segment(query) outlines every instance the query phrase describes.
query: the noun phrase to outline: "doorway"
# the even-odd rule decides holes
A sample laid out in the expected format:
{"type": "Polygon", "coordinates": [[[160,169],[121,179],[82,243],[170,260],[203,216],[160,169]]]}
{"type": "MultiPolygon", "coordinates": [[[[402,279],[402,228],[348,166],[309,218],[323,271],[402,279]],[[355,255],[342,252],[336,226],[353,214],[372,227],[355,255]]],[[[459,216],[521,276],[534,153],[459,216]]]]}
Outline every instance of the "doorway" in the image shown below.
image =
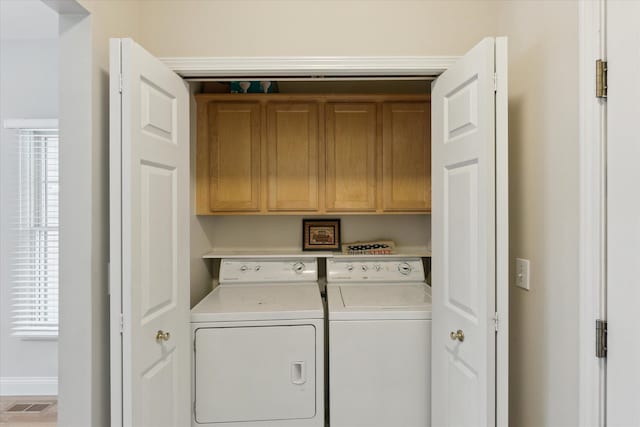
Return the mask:
{"type": "MultiPolygon", "coordinates": [[[[183,137],[178,136],[176,140],[180,142],[176,151],[180,150],[179,155],[168,159],[172,162],[180,161],[180,166],[171,166],[171,170],[185,171],[184,157],[187,121],[184,116],[185,108],[185,101],[186,87],[178,90],[181,82],[176,75],[167,73],[166,65],[154,58],[130,39],[112,40],[112,59],[111,74],[115,82],[119,75],[122,82],[121,91],[114,85],[111,95],[115,113],[112,117],[119,121],[112,123],[112,129],[117,129],[118,133],[112,133],[112,146],[119,155],[120,150],[127,152],[126,157],[123,161],[117,156],[113,156],[112,166],[115,170],[113,182],[117,183],[115,190],[121,189],[128,196],[124,199],[120,193],[112,194],[112,203],[118,205],[123,199],[128,203],[122,202],[123,208],[112,210],[112,235],[116,235],[116,244],[111,246],[111,255],[112,263],[119,263],[116,267],[112,265],[111,286],[114,292],[122,291],[122,296],[113,294],[111,299],[113,307],[123,306],[121,310],[114,311],[112,317],[112,325],[117,328],[112,328],[113,343],[118,350],[122,348],[122,364],[117,366],[112,365],[112,384],[116,385],[116,392],[120,391],[128,407],[121,412],[126,424],[135,417],[141,417],[146,413],[141,404],[137,404],[130,396],[140,396],[140,384],[131,383],[133,378],[142,378],[140,375],[130,373],[142,371],[146,366],[134,359],[130,354],[151,354],[149,353],[139,353],[135,346],[140,342],[132,338],[137,334],[145,334],[150,331],[142,331],[138,319],[138,313],[133,310],[139,310],[141,305],[131,299],[139,298],[139,294],[133,293],[131,284],[137,276],[138,272],[132,272],[131,268],[122,267],[122,275],[120,268],[120,259],[123,265],[142,265],[137,258],[140,252],[132,251],[129,247],[134,238],[138,239],[141,234],[137,233],[139,218],[137,205],[148,202],[138,197],[128,197],[142,187],[136,181],[142,174],[137,170],[146,163],[139,160],[143,148],[148,148],[148,145],[140,145],[140,150],[138,150],[137,140],[143,140],[148,134],[138,135],[143,132],[147,122],[142,121],[142,127],[139,114],[146,114],[144,108],[148,108],[149,103],[141,102],[140,98],[147,95],[150,91],[142,90],[136,90],[136,85],[148,85],[147,80],[139,78],[143,75],[154,76],[157,80],[154,85],[160,87],[167,87],[164,92],[171,94],[172,99],[180,99],[181,106],[175,108],[180,114],[178,126],[163,125],[162,129],[173,137],[176,128],[183,137]],[[120,222],[132,225],[123,231],[119,228],[120,222]],[[123,375],[121,371],[127,371],[124,366],[128,367],[128,375],[123,375]],[[117,387],[121,379],[124,384],[122,388],[117,387]],[[123,332],[118,335],[118,325],[123,332]],[[122,347],[118,348],[118,343],[122,343],[122,347]],[[120,241],[127,243],[119,245],[120,241]],[[126,167],[126,174],[122,172],[126,167]],[[114,270],[118,274],[113,274],[114,270]],[[119,319],[123,323],[118,323],[119,319]]],[[[492,67],[482,67],[482,73],[476,72],[482,76],[482,92],[487,95],[486,100],[504,101],[506,107],[506,74],[496,73],[494,67],[494,40],[486,39],[477,48],[486,53],[483,57],[492,67]],[[502,98],[496,98],[494,94],[497,90],[502,98]],[[496,74],[503,77],[495,79],[496,74]]],[[[487,135],[482,140],[493,146],[497,140],[501,143],[498,155],[498,159],[506,159],[506,151],[502,151],[506,146],[506,126],[504,126],[504,132],[494,132],[493,125],[506,125],[506,117],[497,119],[494,109],[486,108],[492,112],[486,117],[495,116],[490,120],[485,120],[487,135]]],[[[165,389],[154,388],[154,393],[158,394],[160,398],[170,400],[175,393],[176,386],[165,389]]],[[[503,386],[506,393],[506,364],[500,362],[497,366],[505,368],[497,380],[503,386]]],[[[498,407],[499,414],[497,423],[501,424],[506,423],[507,407],[498,407]]],[[[506,326],[495,330],[502,338],[498,340],[506,344],[507,330],[506,326]]],[[[175,244],[171,233],[156,233],[155,236],[165,236],[167,246],[175,244]]],[[[506,197],[499,197],[495,202],[495,206],[506,209],[506,197]]],[[[501,52],[506,52],[506,40],[498,40],[496,44],[501,52]]],[[[499,59],[497,66],[498,70],[506,72],[506,63],[499,59]]],[[[495,177],[496,173],[488,163],[483,167],[487,170],[487,174],[495,177]]],[[[502,272],[506,272],[506,264],[499,263],[494,267],[502,272]]],[[[180,213],[178,224],[186,223],[189,219],[184,217],[184,213],[180,213]]],[[[496,239],[502,242],[506,239],[506,234],[497,234],[496,239]]],[[[179,259],[175,265],[188,265],[188,260],[179,259]]],[[[172,354],[172,359],[166,363],[158,366],[166,367],[169,363],[174,363],[173,359],[179,357],[172,354]]],[[[506,225],[501,218],[497,216],[496,221],[497,225],[506,225]]],[[[164,356],[160,351],[163,347],[156,347],[155,352],[160,357],[164,356]]],[[[459,117],[459,123],[467,123],[469,118],[459,117]]],[[[500,316],[501,322],[507,323],[506,310],[504,316],[500,316]]],[[[487,403],[487,412],[492,412],[491,403],[487,403]]],[[[502,177],[502,172],[506,173],[506,164],[504,169],[496,172],[502,177]]],[[[153,210],[145,208],[145,212],[159,212],[159,210],[153,210]]],[[[118,419],[117,411],[112,415],[112,419],[118,419]]],[[[162,117],[165,121],[172,116],[170,114],[162,117]]],[[[200,64],[201,69],[206,68],[209,64],[200,64]]],[[[507,349],[498,342],[496,347],[507,349]]],[[[183,254],[187,251],[175,251],[174,253],[183,254]]],[[[150,383],[151,376],[143,378],[150,383]]],[[[254,71],[243,75],[256,75],[254,71]]],[[[497,316],[491,318],[493,322],[497,322],[497,316]]],[[[502,108],[499,112],[506,113],[506,108],[502,108]]],[[[177,186],[183,192],[185,186],[177,186]]],[[[153,373],[154,377],[159,371],[154,369],[153,373]]],[[[118,410],[116,401],[112,407],[118,410]]],[[[164,98],[158,98],[157,102],[161,103],[164,98]]],[[[449,337],[449,332],[440,335],[449,337]]],[[[177,408],[182,410],[183,406],[178,404],[177,408]]],[[[185,417],[181,423],[188,422],[185,417]]],[[[179,280],[188,280],[186,276],[179,280]]],[[[180,326],[172,322],[171,326],[180,326]]],[[[169,405],[160,405],[169,409],[169,405]]],[[[393,64],[393,59],[386,64],[393,64]]],[[[172,330],[171,337],[176,336],[172,330]]],[[[242,69],[242,67],[231,69],[236,70],[242,69]]],[[[162,111],[173,111],[168,108],[162,111]]],[[[470,65],[471,60],[464,65],[470,65]]],[[[254,62],[251,67],[257,67],[254,62]]],[[[499,190],[506,190],[506,188],[499,188],[499,190]]],[[[186,366],[185,362],[179,366],[186,366]]],[[[260,72],[258,75],[267,75],[260,72]]],[[[507,302],[505,297],[502,302],[507,302]]],[[[473,78],[467,81],[475,81],[473,78]]],[[[181,296],[181,300],[187,299],[181,296]]],[[[183,347],[175,347],[179,350],[183,347]]],[[[162,120],[157,122],[163,124],[162,120]]],[[[506,284],[506,273],[504,279],[506,284]]],[[[432,67],[427,67],[430,71],[432,67]]],[[[185,178],[180,178],[183,182],[185,178]]],[[[176,412],[176,416],[181,415],[176,412]]],[[[187,396],[186,392],[182,395],[187,396]]],[[[175,399],[171,402],[176,403],[175,399]]],[[[165,208],[164,212],[168,212],[165,208]]]]}
{"type": "Polygon", "coordinates": [[[59,193],[59,68],[60,44],[57,13],[40,1],[31,0],[23,2],[0,2],[0,90],[2,97],[0,108],[1,135],[0,152],[0,231],[1,237],[0,282],[0,422],[38,422],[55,423],[57,415],[58,375],[59,193]]]}
{"type": "Polygon", "coordinates": [[[4,423],[7,409],[12,409],[10,423],[41,422],[45,425],[70,425],[91,409],[91,376],[78,375],[91,360],[77,348],[80,342],[92,343],[85,310],[91,312],[90,282],[79,277],[85,269],[91,270],[90,263],[77,264],[82,256],[90,254],[90,248],[82,242],[90,237],[77,233],[79,224],[74,217],[88,212],[80,209],[88,195],[73,188],[88,179],[79,157],[91,150],[91,121],[85,116],[91,112],[91,23],[87,11],[75,1],[28,0],[17,2],[2,2],[2,55],[0,59],[3,80],[2,135],[2,196],[2,301],[23,304],[12,312],[11,318],[2,318],[3,339],[0,348],[9,352],[10,357],[1,356],[2,395],[21,398],[2,405],[4,423]],[[30,255],[26,270],[39,272],[28,276],[18,299],[12,285],[16,270],[13,264],[17,253],[30,255]],[[11,49],[5,49],[5,35],[13,45],[16,41],[6,33],[10,30],[23,30],[23,39],[14,56],[11,49]],[[7,330],[11,339],[31,346],[26,353],[4,344],[7,330]],[[21,239],[20,253],[11,238],[30,234],[39,238],[29,239],[26,253],[21,239]],[[17,358],[23,370],[13,377],[7,376],[15,366],[3,364],[17,358]],[[34,358],[39,363],[50,370],[30,371],[35,365],[29,361],[34,358]],[[17,206],[12,214],[6,208],[4,197],[17,206]],[[12,145],[21,148],[16,152],[7,151],[12,145]],[[5,169],[4,162],[17,160],[5,169]],[[49,40],[49,46],[43,46],[43,40],[49,40]],[[5,85],[4,77],[13,79],[5,85]],[[5,67],[14,71],[5,74],[5,67]]]}

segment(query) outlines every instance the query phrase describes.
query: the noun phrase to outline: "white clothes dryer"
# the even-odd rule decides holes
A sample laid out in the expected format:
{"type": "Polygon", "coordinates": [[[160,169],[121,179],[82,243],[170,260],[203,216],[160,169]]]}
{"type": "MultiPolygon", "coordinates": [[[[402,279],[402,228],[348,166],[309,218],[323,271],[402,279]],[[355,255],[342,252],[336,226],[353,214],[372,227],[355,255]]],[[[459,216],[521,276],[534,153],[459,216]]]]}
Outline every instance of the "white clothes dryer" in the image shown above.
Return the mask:
{"type": "Polygon", "coordinates": [[[193,426],[242,427],[324,427],[324,309],[318,285],[317,260],[308,258],[290,259],[222,259],[220,270],[220,284],[191,310],[193,345],[193,426]]]}
{"type": "Polygon", "coordinates": [[[430,427],[431,347],[431,291],[425,281],[423,264],[421,258],[405,259],[386,257],[338,257],[327,260],[327,281],[329,353],[329,414],[331,427],[430,427]]]}

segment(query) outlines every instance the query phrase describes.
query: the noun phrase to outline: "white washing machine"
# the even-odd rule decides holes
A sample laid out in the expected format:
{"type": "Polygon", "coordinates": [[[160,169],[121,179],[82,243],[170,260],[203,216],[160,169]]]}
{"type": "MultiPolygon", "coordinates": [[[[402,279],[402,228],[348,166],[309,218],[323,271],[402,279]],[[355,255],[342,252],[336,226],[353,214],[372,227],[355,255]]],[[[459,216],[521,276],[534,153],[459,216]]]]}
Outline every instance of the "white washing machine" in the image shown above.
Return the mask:
{"type": "Polygon", "coordinates": [[[342,258],[327,259],[327,283],[329,343],[329,414],[331,427],[430,427],[431,347],[431,291],[425,280],[423,264],[420,258],[404,259],[384,257],[342,258]]]}
{"type": "Polygon", "coordinates": [[[242,427],[324,427],[324,311],[318,284],[317,259],[257,259],[222,259],[220,269],[220,285],[192,309],[191,316],[194,347],[193,360],[193,426],[242,427]]]}

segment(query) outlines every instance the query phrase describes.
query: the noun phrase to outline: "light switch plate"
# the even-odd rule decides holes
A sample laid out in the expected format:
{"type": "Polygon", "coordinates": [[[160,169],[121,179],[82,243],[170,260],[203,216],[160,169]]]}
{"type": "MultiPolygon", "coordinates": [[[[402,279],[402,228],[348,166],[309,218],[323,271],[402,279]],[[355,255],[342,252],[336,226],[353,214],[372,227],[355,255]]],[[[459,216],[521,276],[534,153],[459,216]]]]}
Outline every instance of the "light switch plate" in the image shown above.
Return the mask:
{"type": "Polygon", "coordinates": [[[530,265],[530,261],[526,259],[516,258],[515,269],[515,284],[516,286],[526,290],[530,290],[530,282],[529,277],[530,265]]]}

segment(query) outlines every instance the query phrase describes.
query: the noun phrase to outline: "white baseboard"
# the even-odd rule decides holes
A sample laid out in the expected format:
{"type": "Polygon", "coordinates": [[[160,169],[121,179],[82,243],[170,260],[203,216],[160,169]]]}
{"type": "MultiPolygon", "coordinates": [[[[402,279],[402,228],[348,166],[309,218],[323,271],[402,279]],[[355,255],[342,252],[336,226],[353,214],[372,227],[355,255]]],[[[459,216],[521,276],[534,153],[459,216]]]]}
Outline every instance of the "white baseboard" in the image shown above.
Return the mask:
{"type": "Polygon", "coordinates": [[[0,377],[0,396],[43,396],[58,395],[58,377],[0,377]]]}

